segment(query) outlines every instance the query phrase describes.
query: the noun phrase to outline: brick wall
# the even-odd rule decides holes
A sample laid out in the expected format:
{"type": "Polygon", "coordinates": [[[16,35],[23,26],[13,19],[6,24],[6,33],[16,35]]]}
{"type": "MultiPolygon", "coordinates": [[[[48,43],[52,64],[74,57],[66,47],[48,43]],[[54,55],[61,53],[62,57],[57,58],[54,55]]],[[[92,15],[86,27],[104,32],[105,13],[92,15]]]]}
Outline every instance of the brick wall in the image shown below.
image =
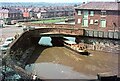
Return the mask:
{"type": "MultiPolygon", "coordinates": [[[[94,16],[90,16],[89,14],[88,19],[88,24],[89,22],[88,27],[82,27],[82,22],[83,14],[84,13],[81,13],[82,15],[77,16],[79,15],[77,15],[77,11],[76,9],[75,16],[75,27],[80,28],[89,29],[96,30],[105,31],[114,30],[114,29],[118,30],[119,24],[118,20],[120,16],[120,14],[118,17],[118,11],[106,11],[107,15],[104,16],[106,17],[102,17],[101,15],[101,11],[99,10],[94,11],[94,16]],[[105,19],[107,24],[106,25],[105,29],[104,27],[103,29],[100,25],[100,21],[101,19],[105,19]],[[93,23],[94,23],[95,20],[98,20],[98,24],[96,26],[95,24],[90,24],[90,20],[93,19],[93,23]],[[80,25],[79,23],[78,25],[78,19],[82,20],[81,21],[80,25]],[[116,24],[116,28],[115,25],[112,24],[115,23],[116,24]]],[[[82,12],[85,10],[81,10],[82,12]]],[[[89,12],[90,14],[90,9],[89,12]]]]}

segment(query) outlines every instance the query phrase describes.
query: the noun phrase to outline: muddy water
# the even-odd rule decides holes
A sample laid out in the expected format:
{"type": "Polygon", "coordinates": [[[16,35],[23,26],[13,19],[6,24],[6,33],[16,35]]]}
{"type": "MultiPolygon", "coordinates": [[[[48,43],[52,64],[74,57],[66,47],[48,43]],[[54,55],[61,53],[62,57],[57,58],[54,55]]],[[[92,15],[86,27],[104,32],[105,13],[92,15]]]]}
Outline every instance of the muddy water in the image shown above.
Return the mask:
{"type": "Polygon", "coordinates": [[[34,73],[42,77],[49,79],[67,79],[71,78],[73,79],[77,78],[81,79],[96,78],[97,73],[107,72],[111,72],[116,73],[118,72],[118,55],[116,54],[112,54],[103,52],[95,51],[89,51],[91,54],[91,56],[84,56],[76,53],[64,47],[48,47],[38,46],[40,47],[36,47],[36,49],[31,57],[28,61],[28,65],[26,66],[26,70],[34,73]]]}
{"type": "Polygon", "coordinates": [[[55,63],[49,62],[45,63],[47,62],[42,62],[44,63],[37,63],[29,65],[26,66],[27,71],[31,72],[38,75],[38,76],[43,77],[46,79],[88,79],[95,78],[95,76],[90,76],[89,74],[89,76],[82,73],[81,73],[74,71],[72,67],[70,67],[63,65],[55,63]]]}

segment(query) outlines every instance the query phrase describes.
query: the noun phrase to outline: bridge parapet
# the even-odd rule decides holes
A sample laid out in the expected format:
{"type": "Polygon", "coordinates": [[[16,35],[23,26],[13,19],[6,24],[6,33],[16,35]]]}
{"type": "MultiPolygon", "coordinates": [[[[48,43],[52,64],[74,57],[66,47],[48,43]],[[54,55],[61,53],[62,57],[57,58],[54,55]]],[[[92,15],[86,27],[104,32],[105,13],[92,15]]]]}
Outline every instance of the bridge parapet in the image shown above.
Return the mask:
{"type": "Polygon", "coordinates": [[[82,36],[84,35],[84,31],[85,30],[81,29],[76,28],[78,29],[74,28],[75,29],[71,28],[41,28],[37,29],[29,31],[31,34],[31,35],[37,37],[35,36],[40,36],[42,34],[48,34],[49,37],[49,34],[57,34],[68,35],[73,36],[71,35],[82,36]]]}
{"type": "Polygon", "coordinates": [[[60,28],[75,28],[75,25],[73,24],[52,24],[44,23],[46,24],[42,23],[37,24],[39,23],[25,23],[26,26],[30,26],[43,27],[47,27],[60,28]]]}
{"type": "Polygon", "coordinates": [[[56,35],[55,34],[67,35],[72,36],[79,36],[84,34],[84,30],[83,29],[79,29],[73,28],[75,29],[69,28],[40,28],[38,29],[30,30],[26,31],[20,35],[20,37],[14,41],[10,48],[10,50],[11,54],[15,54],[16,55],[21,56],[25,50],[26,50],[30,47],[37,44],[39,41],[42,33],[43,34],[47,34],[48,37],[50,34],[56,35]]]}

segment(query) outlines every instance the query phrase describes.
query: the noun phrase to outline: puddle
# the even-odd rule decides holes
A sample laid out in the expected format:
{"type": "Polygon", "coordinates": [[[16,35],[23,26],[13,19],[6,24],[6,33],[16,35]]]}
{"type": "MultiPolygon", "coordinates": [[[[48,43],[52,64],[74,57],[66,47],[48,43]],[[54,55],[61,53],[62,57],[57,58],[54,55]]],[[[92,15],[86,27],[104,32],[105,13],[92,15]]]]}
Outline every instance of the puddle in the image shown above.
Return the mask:
{"type": "Polygon", "coordinates": [[[31,72],[38,75],[38,76],[43,77],[46,79],[95,79],[96,77],[95,76],[91,76],[85,75],[81,73],[74,71],[72,67],[65,66],[60,64],[48,63],[36,63],[34,64],[30,64],[25,67],[25,69],[29,72],[31,72]]]}

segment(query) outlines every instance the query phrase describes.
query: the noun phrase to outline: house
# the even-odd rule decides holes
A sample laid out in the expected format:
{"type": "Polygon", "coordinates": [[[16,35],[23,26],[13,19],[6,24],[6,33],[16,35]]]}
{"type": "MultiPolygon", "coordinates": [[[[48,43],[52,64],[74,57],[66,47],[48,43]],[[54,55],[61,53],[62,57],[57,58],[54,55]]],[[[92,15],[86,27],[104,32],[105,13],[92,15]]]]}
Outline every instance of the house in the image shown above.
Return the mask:
{"type": "Polygon", "coordinates": [[[10,12],[6,9],[0,9],[0,19],[8,18],[8,12],[10,12]]]}
{"type": "Polygon", "coordinates": [[[47,16],[48,13],[46,9],[45,8],[41,8],[39,12],[37,14],[38,19],[44,18],[48,18],[48,14],[47,16]]]}
{"type": "Polygon", "coordinates": [[[30,14],[28,10],[28,8],[25,8],[23,12],[23,18],[26,19],[30,18],[30,14]]]}
{"type": "Polygon", "coordinates": [[[34,18],[39,18],[40,16],[40,7],[34,7],[33,10],[34,14],[34,18]]]}
{"type": "Polygon", "coordinates": [[[74,7],[72,6],[61,6],[53,7],[49,6],[51,7],[44,7],[40,8],[38,12],[37,13],[37,17],[40,18],[47,18],[56,17],[69,16],[73,16],[74,12],[73,14],[74,10],[74,7]]]}
{"type": "Polygon", "coordinates": [[[106,32],[109,31],[120,31],[120,21],[119,23],[120,15],[120,3],[118,2],[90,2],[85,4],[84,2],[82,5],[75,8],[75,27],[80,28],[87,30],[100,31],[106,32]]]}
{"type": "Polygon", "coordinates": [[[15,20],[20,19],[22,18],[22,14],[21,10],[13,8],[8,8],[2,7],[0,10],[0,17],[1,19],[10,18],[11,20],[15,20]]]}

